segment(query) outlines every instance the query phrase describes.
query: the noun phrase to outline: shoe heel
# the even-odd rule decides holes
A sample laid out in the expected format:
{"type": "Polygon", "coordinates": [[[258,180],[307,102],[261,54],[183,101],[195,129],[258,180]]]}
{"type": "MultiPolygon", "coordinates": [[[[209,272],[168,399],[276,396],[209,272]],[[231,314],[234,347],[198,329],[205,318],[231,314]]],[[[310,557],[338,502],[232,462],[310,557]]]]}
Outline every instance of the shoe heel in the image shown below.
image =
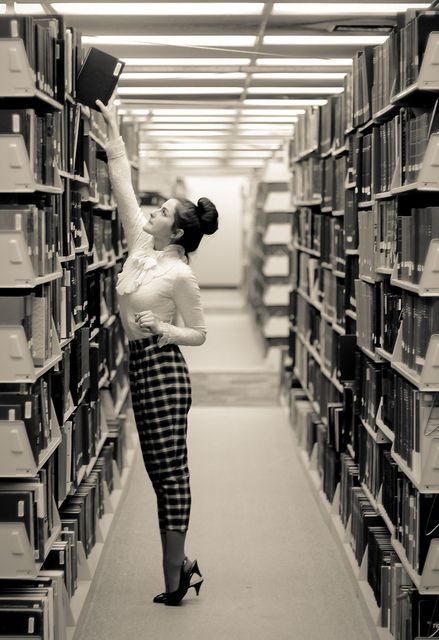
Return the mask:
{"type": "Polygon", "coordinates": [[[197,560],[195,560],[194,563],[192,570],[193,575],[195,573],[202,577],[202,575],[199,568],[197,560]]]}
{"type": "Polygon", "coordinates": [[[201,588],[201,586],[203,582],[203,580],[201,580],[189,586],[194,588],[196,592],[196,595],[199,596],[199,592],[201,588]]]}

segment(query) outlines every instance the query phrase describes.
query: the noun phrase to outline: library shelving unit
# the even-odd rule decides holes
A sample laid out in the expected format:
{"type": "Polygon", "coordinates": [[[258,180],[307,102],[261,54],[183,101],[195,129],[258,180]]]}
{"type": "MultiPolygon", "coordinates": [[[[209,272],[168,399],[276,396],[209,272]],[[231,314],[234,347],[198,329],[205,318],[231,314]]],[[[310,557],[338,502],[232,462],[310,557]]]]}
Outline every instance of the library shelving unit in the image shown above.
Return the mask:
{"type": "Polygon", "coordinates": [[[297,442],[299,458],[340,549],[375,636],[383,640],[432,637],[439,624],[439,527],[438,419],[439,411],[439,183],[437,168],[439,136],[439,84],[436,71],[439,36],[439,12],[435,10],[411,10],[397,17],[394,29],[385,44],[360,50],[354,57],[352,72],[345,77],[344,93],[330,98],[325,105],[308,109],[295,126],[300,135],[291,141],[292,198],[297,211],[293,214],[291,319],[290,352],[293,363],[289,404],[291,421],[297,442]]]}
{"type": "Polygon", "coordinates": [[[256,187],[253,238],[248,250],[250,261],[247,277],[249,300],[254,312],[256,322],[267,350],[273,347],[284,347],[288,344],[289,324],[290,268],[291,232],[293,206],[291,198],[288,170],[285,160],[281,157],[269,161],[256,187]]]}
{"type": "MultiPolygon", "coordinates": [[[[0,613],[6,636],[37,629],[40,636],[71,640],[79,637],[80,619],[112,521],[126,488],[136,451],[134,418],[130,407],[126,347],[118,309],[114,282],[126,256],[126,243],[111,192],[105,153],[106,128],[102,115],[74,101],[76,71],[83,57],[79,32],[65,27],[61,16],[39,17],[4,15],[0,20],[0,302],[0,503],[0,586],[3,596],[0,613]],[[28,608],[18,605],[25,594],[33,603],[28,608]]],[[[120,123],[128,148],[135,184],[138,170],[137,132],[133,124],[120,123]]]]}

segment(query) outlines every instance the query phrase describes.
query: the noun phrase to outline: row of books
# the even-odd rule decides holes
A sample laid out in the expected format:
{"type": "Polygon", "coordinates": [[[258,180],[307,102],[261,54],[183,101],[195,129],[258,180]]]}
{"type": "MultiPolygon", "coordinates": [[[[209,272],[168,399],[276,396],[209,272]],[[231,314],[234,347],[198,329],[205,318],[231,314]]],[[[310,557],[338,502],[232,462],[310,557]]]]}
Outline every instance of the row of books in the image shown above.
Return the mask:
{"type": "MultiPolygon", "coordinates": [[[[380,626],[388,629],[393,637],[403,640],[411,640],[415,637],[427,637],[433,633],[438,621],[436,617],[438,596],[420,595],[415,588],[399,557],[393,549],[390,533],[382,523],[368,526],[367,537],[368,558],[367,569],[367,579],[373,590],[377,603],[380,608],[380,626]]],[[[362,495],[358,466],[346,452],[341,455],[340,512],[340,516],[346,528],[351,514],[353,492],[362,495]]],[[[388,473],[388,463],[401,475],[388,450],[384,450],[383,455],[385,462],[383,468],[383,500],[388,516],[393,512],[388,509],[397,506],[396,493],[396,484],[392,483],[388,473]]],[[[369,525],[374,521],[373,512],[369,512],[369,525]]],[[[397,521],[391,517],[392,522],[397,521]]]]}
{"type": "MultiPolygon", "coordinates": [[[[123,436],[115,433],[108,443],[103,447],[91,473],[81,482],[74,495],[67,498],[59,512],[61,529],[46,556],[42,558],[36,556],[36,561],[43,562],[39,575],[35,578],[24,581],[18,580],[0,580],[0,634],[16,637],[18,633],[27,637],[52,638],[60,637],[61,631],[58,625],[65,624],[62,588],[56,579],[62,578],[70,600],[76,592],[79,582],[79,555],[78,544],[82,543],[86,557],[90,555],[96,543],[98,522],[106,512],[105,499],[105,484],[111,495],[114,485],[113,459],[121,473],[126,463],[123,436]]],[[[44,490],[42,482],[16,480],[12,483],[0,483],[0,493],[3,507],[1,520],[11,522],[23,522],[31,542],[37,553],[40,542],[38,534],[42,527],[40,514],[44,505],[44,490]]]]}
{"type": "MultiPolygon", "coordinates": [[[[317,469],[322,479],[322,490],[330,501],[334,498],[336,484],[340,483],[340,517],[349,537],[358,565],[362,563],[365,551],[368,550],[366,576],[380,610],[380,626],[388,629],[395,638],[410,640],[415,637],[426,637],[432,633],[437,623],[437,596],[419,596],[392,545],[390,533],[381,516],[372,506],[361,485],[361,471],[350,455],[342,452],[338,454],[333,447],[337,446],[328,428],[315,413],[311,404],[299,389],[293,388],[291,392],[291,422],[297,434],[299,446],[310,454],[317,445],[317,469]]],[[[432,506],[419,492],[412,503],[413,514],[406,513],[400,521],[407,525],[406,516],[413,525],[417,516],[419,525],[424,517],[428,519],[428,524],[421,525],[422,531],[430,534],[423,536],[423,542],[417,545],[418,555],[414,553],[411,557],[424,559],[435,527],[432,506]]],[[[332,417],[331,422],[339,421],[343,413],[343,406],[336,402],[331,409],[332,417]]],[[[400,504],[390,482],[386,487],[386,491],[395,504],[400,504]]],[[[381,456],[391,460],[389,450],[382,449],[381,456]]],[[[413,566],[419,568],[414,561],[413,566]]]]}
{"type": "Polygon", "coordinates": [[[75,98],[76,93],[76,80],[83,57],[80,32],[71,27],[66,28],[63,17],[59,15],[31,16],[26,15],[2,15],[0,19],[0,38],[19,38],[23,41],[29,65],[32,72],[37,89],[46,93],[60,103],[64,103],[66,93],[75,98]]]}
{"type": "Polygon", "coordinates": [[[398,216],[396,223],[396,231],[397,279],[416,284],[420,282],[425,266],[429,249],[432,241],[439,238],[439,207],[426,207],[422,208],[411,209],[410,215],[402,216],[398,216]]]}
{"type": "MultiPolygon", "coordinates": [[[[33,109],[0,109],[0,135],[21,135],[25,143],[33,176],[36,183],[55,187],[56,168],[60,166],[59,155],[61,144],[61,112],[48,112],[40,115],[33,109]]],[[[9,153],[16,153],[16,149],[9,153]]]]}

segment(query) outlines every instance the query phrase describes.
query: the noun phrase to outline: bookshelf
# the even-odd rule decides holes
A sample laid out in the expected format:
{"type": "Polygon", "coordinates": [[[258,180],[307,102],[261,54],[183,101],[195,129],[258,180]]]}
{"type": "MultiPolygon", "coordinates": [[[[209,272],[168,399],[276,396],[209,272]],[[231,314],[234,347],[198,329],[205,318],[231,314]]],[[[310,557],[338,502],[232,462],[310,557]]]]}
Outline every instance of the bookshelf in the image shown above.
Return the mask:
{"type": "Polygon", "coordinates": [[[248,298],[253,310],[257,326],[261,334],[266,350],[272,347],[284,347],[288,344],[289,324],[288,312],[289,306],[290,282],[291,219],[293,208],[289,186],[287,167],[282,158],[269,161],[262,177],[258,182],[255,191],[254,215],[252,240],[249,244],[250,263],[246,274],[248,298]]]}
{"type": "MultiPolygon", "coordinates": [[[[119,315],[115,284],[128,250],[111,192],[105,153],[106,126],[101,114],[75,102],[76,74],[83,58],[80,33],[65,26],[62,16],[32,16],[0,15],[0,271],[0,347],[3,355],[0,368],[0,496],[2,507],[0,526],[0,587],[14,602],[17,593],[36,587],[41,598],[32,611],[44,636],[70,640],[80,636],[80,621],[105,542],[125,492],[136,453],[134,419],[130,406],[126,342],[119,315]]],[[[121,122],[136,184],[138,171],[137,130],[133,123],[121,122]]],[[[0,615],[7,630],[8,615],[3,606],[0,615]]]]}
{"type": "Polygon", "coordinates": [[[432,613],[439,590],[436,558],[439,542],[437,533],[437,418],[439,410],[439,314],[438,265],[439,219],[437,169],[439,87],[435,73],[439,32],[439,11],[409,11],[397,17],[394,29],[385,44],[360,50],[354,58],[353,70],[345,77],[344,93],[330,98],[325,106],[306,110],[296,125],[301,134],[290,145],[291,190],[295,207],[291,247],[290,354],[293,361],[289,406],[300,459],[327,521],[339,545],[376,638],[427,637],[429,620],[436,624],[436,613],[432,613]],[[417,607],[421,597],[426,599],[424,613],[417,607]]]}

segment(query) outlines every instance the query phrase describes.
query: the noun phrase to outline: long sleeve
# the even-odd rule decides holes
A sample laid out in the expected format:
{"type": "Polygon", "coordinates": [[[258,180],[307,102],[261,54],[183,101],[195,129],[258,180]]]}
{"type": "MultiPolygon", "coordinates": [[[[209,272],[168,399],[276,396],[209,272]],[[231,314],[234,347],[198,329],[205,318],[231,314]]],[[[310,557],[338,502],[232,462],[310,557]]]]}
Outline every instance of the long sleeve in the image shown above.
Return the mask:
{"type": "Polygon", "coordinates": [[[152,236],[144,231],[145,218],[138,204],[132,184],[131,169],[126,154],[124,140],[120,137],[107,143],[106,148],[112,190],[115,198],[127,242],[129,254],[141,248],[147,250],[152,246],[152,236]]]}
{"type": "Polygon", "coordinates": [[[169,323],[161,322],[160,325],[162,335],[158,343],[160,347],[170,343],[186,346],[201,346],[205,341],[207,334],[201,302],[200,290],[197,280],[191,270],[180,275],[176,278],[174,290],[174,299],[176,308],[183,320],[185,327],[180,327],[169,323]]]}

